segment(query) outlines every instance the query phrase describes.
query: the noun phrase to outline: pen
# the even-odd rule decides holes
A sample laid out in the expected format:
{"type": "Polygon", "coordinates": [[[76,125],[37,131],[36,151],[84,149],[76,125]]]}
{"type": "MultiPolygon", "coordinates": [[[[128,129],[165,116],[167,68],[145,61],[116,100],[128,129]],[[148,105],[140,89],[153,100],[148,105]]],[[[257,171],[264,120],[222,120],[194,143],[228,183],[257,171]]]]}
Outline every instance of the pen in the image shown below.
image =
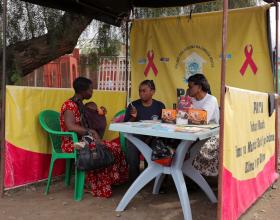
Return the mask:
{"type": "Polygon", "coordinates": [[[132,103],[131,101],[130,104],[132,107],[132,108],[136,108],[135,107],[132,103]]]}

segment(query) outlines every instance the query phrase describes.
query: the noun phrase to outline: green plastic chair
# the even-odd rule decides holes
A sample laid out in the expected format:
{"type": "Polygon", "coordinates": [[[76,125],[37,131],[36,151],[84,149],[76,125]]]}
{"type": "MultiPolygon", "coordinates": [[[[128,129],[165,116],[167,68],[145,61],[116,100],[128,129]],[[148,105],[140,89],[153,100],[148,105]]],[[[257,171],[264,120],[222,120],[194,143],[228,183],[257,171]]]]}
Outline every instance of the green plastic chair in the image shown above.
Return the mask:
{"type": "MultiPolygon", "coordinates": [[[[77,158],[76,150],[75,148],[73,153],[66,153],[62,152],[61,147],[61,136],[71,136],[74,143],[78,142],[78,138],[76,132],[61,132],[60,125],[60,118],[59,120],[60,115],[58,112],[51,110],[45,110],[40,113],[39,118],[40,123],[42,127],[48,134],[51,142],[52,148],[52,154],[49,173],[48,178],[47,185],[45,190],[45,194],[48,194],[51,181],[52,173],[55,160],[60,159],[66,159],[65,180],[65,185],[68,186],[70,185],[71,171],[71,166],[74,159],[75,163],[77,158]]],[[[84,190],[85,172],[80,170],[75,166],[75,180],[74,199],[79,202],[83,197],[84,190]]]]}
{"type": "MultiPolygon", "coordinates": [[[[122,132],[121,131],[119,135],[121,148],[125,155],[126,157],[127,155],[127,150],[125,138],[122,132]]],[[[113,121],[116,121],[114,120],[120,117],[120,116],[125,115],[126,110],[125,109],[118,112],[114,115],[114,117],[113,121]]],[[[122,121],[118,121],[116,122],[120,122],[122,121]]]]}

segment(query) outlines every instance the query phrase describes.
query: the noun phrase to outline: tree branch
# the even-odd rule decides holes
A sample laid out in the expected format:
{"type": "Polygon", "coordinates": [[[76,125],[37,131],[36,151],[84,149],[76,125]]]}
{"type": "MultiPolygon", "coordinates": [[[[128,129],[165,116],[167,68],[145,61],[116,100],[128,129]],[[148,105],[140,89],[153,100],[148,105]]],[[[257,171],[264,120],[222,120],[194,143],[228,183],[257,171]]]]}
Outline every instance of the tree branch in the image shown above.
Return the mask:
{"type": "MultiPolygon", "coordinates": [[[[72,52],[76,45],[80,35],[91,22],[93,18],[89,16],[84,16],[76,14],[66,12],[56,26],[46,34],[42,36],[28,40],[19,42],[15,44],[8,46],[6,50],[7,58],[6,70],[7,80],[7,84],[11,83],[11,77],[15,70],[21,76],[27,75],[35,69],[61,56],[72,52]]],[[[2,76],[2,62],[0,64],[0,72],[2,76]]],[[[2,49],[0,55],[0,59],[2,60],[2,49]]]]}

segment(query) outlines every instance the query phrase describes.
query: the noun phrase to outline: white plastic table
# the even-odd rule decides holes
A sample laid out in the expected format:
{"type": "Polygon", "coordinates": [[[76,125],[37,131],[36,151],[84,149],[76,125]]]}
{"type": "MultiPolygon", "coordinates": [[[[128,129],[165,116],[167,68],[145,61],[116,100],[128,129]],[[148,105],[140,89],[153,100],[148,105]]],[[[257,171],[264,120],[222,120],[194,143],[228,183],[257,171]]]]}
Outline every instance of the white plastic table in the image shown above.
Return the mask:
{"type": "Polygon", "coordinates": [[[115,211],[123,211],[136,194],[148,183],[153,179],[156,178],[153,189],[153,194],[158,194],[162,182],[165,175],[168,174],[172,176],[176,186],[182,208],[184,217],[185,220],[191,220],[192,217],[188,194],[183,174],[187,176],[197,183],[206,194],[212,203],[216,203],[217,199],[210,187],[200,173],[192,165],[193,160],[205,142],[212,136],[218,134],[220,128],[207,129],[193,133],[194,132],[181,132],[175,131],[175,125],[156,123],[130,122],[125,123],[111,123],[109,129],[109,130],[123,132],[125,137],[137,147],[147,161],[148,166],[133,183],[127,191],[118,205],[115,211]],[[166,167],[152,161],[151,158],[152,151],[150,147],[138,138],[134,136],[134,134],[180,139],[181,141],[176,150],[175,156],[170,167],[166,167]],[[186,153],[189,152],[189,159],[185,160],[186,153]]]}

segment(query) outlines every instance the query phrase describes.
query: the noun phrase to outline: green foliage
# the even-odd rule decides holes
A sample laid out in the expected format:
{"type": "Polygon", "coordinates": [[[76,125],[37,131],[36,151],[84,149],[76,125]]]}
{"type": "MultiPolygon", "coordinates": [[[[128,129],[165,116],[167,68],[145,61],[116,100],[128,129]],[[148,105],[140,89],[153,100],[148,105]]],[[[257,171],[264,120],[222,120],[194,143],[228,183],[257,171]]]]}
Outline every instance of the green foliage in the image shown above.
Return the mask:
{"type": "Polygon", "coordinates": [[[121,46],[117,35],[114,27],[110,25],[104,23],[100,23],[98,30],[96,42],[97,50],[99,56],[117,56],[119,52],[121,46]]]}
{"type": "Polygon", "coordinates": [[[96,72],[98,68],[98,65],[99,57],[97,53],[93,51],[91,51],[86,54],[81,54],[80,57],[80,62],[81,66],[87,66],[87,64],[90,68],[92,72],[96,72]]]}
{"type": "Polygon", "coordinates": [[[12,71],[11,71],[12,73],[10,79],[7,80],[7,83],[10,84],[16,84],[20,83],[22,77],[21,76],[21,72],[14,62],[12,67],[12,71]]]}
{"type": "Polygon", "coordinates": [[[256,4],[260,2],[257,0],[229,0],[229,8],[231,9],[236,8],[240,8],[253,6],[258,5],[256,4]]]}
{"type": "MultiPolygon", "coordinates": [[[[18,0],[9,0],[7,3],[7,41],[8,45],[21,41],[34,38],[45,34],[51,29],[56,26],[57,22],[60,20],[63,15],[63,12],[58,10],[47,8],[22,1],[18,0]]],[[[0,16],[2,16],[2,5],[3,1],[0,0],[1,5],[0,12],[0,16]]]]}
{"type": "Polygon", "coordinates": [[[222,10],[223,6],[223,2],[222,0],[218,0],[218,1],[202,3],[200,4],[194,5],[193,10],[194,13],[199,13],[203,12],[216,11],[222,10]]]}
{"type": "MultiPolygon", "coordinates": [[[[214,11],[218,11],[223,9],[223,0],[215,0],[217,1],[206,2],[182,7],[162,8],[135,8],[134,10],[134,14],[135,18],[150,18],[157,17],[172,16],[183,15],[188,13],[191,11],[195,13],[214,11]]],[[[229,7],[230,9],[237,8],[248,7],[257,5],[259,2],[259,0],[229,0],[229,7]]]]}
{"type": "Polygon", "coordinates": [[[53,8],[48,8],[42,7],[42,12],[45,25],[45,26],[48,31],[52,29],[57,26],[57,25],[61,19],[63,15],[63,13],[62,11],[51,9],[53,8]]]}
{"type": "Polygon", "coordinates": [[[183,7],[174,7],[170,8],[135,8],[134,13],[135,18],[150,18],[166,16],[174,16],[178,15],[182,12],[182,8],[185,8],[183,7]]]}

